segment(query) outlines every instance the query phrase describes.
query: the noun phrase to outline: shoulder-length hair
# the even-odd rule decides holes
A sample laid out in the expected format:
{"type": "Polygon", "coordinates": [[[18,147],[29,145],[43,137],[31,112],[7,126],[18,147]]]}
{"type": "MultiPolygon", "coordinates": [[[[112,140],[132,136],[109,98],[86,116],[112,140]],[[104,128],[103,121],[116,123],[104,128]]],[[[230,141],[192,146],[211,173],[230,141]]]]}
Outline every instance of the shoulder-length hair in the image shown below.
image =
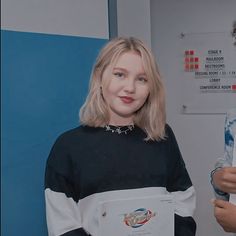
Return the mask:
{"type": "Polygon", "coordinates": [[[121,37],[110,40],[100,52],[94,65],[91,76],[88,96],[84,104],[80,110],[80,118],[81,124],[96,127],[106,126],[109,122],[109,117],[108,108],[101,91],[101,86],[107,86],[108,81],[102,81],[104,71],[109,66],[114,67],[116,62],[122,54],[129,52],[134,52],[141,56],[143,64],[144,70],[148,79],[148,82],[150,93],[145,103],[136,113],[134,119],[134,124],[140,127],[147,135],[146,140],[160,140],[165,138],[166,111],[165,110],[165,93],[159,70],[151,50],[145,46],[143,42],[138,39],[131,37],[128,38],[121,37]]]}

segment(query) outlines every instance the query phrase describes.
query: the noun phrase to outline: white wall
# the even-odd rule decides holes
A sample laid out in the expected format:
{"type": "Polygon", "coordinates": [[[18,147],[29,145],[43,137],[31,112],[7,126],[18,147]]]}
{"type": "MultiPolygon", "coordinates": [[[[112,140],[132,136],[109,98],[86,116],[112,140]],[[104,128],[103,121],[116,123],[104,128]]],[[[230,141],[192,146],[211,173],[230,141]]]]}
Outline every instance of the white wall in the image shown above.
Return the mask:
{"type": "Polygon", "coordinates": [[[109,39],[108,24],[108,13],[107,0],[55,0],[1,0],[1,15],[2,29],[17,31],[32,32],[66,35],[82,36],[85,37],[102,38],[109,39]]]}
{"type": "Polygon", "coordinates": [[[118,9],[118,35],[133,35],[147,42],[151,42],[152,48],[154,52],[166,85],[167,95],[167,118],[176,135],[181,151],[197,193],[197,207],[195,217],[197,224],[197,236],[221,236],[232,235],[224,232],[216,222],[214,217],[210,199],[214,197],[212,188],[209,182],[209,175],[214,166],[217,157],[220,157],[223,153],[224,133],[224,114],[218,115],[183,115],[179,113],[179,96],[181,89],[178,76],[180,70],[179,65],[180,41],[179,37],[181,32],[224,32],[232,30],[232,23],[236,18],[235,12],[236,6],[236,0],[230,0],[225,1],[217,0],[181,0],[177,1],[169,0],[117,0],[118,4],[117,11],[118,9]],[[151,33],[149,36],[149,28],[151,28],[151,33]],[[150,9],[151,13],[149,14],[147,9],[150,9]],[[151,27],[148,26],[150,21],[151,27]]]}
{"type": "Polygon", "coordinates": [[[150,14],[150,0],[117,0],[117,13],[118,35],[121,36],[133,36],[139,38],[145,42],[150,48],[151,46],[151,28],[150,19],[151,21],[150,14]]]}
{"type": "Polygon", "coordinates": [[[179,36],[181,32],[224,32],[232,30],[232,23],[236,18],[235,12],[236,10],[236,0],[230,0],[225,1],[215,0],[204,0],[199,1],[189,0],[181,0],[177,1],[167,0],[151,0],[151,19],[152,41],[152,47],[154,51],[166,84],[167,94],[167,112],[168,120],[175,132],[177,139],[188,169],[197,192],[197,208],[195,217],[198,226],[197,233],[198,236],[220,236],[227,235],[216,222],[213,216],[213,212],[210,200],[213,196],[213,192],[209,180],[209,174],[214,166],[215,160],[223,154],[223,146],[224,138],[223,133],[224,119],[224,115],[183,115],[179,114],[179,95],[181,91],[179,80],[180,71],[178,58],[181,48],[179,36]]]}

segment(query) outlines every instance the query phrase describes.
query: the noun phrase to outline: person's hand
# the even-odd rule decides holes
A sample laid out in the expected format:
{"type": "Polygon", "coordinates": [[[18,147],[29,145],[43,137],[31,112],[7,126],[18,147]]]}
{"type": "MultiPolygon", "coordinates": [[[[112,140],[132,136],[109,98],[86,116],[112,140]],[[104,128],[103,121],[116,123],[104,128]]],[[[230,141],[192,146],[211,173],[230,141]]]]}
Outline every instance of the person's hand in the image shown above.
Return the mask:
{"type": "Polygon", "coordinates": [[[216,171],[213,175],[213,182],[216,187],[222,191],[228,193],[236,193],[236,167],[224,167],[216,171]]]}
{"type": "Polygon", "coordinates": [[[236,233],[236,205],[233,204],[227,201],[221,200],[213,200],[214,210],[214,214],[217,221],[222,227],[223,228],[225,232],[229,232],[236,233]]]}

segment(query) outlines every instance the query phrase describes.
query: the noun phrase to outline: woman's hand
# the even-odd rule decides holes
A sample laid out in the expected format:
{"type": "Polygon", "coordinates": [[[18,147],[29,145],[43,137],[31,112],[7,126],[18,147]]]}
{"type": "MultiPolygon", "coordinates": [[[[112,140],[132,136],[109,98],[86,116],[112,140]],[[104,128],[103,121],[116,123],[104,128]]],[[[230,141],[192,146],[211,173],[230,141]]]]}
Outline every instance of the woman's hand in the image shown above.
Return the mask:
{"type": "Polygon", "coordinates": [[[236,193],[236,167],[224,167],[222,168],[221,168],[214,173],[212,179],[213,177],[213,182],[216,187],[222,191],[228,193],[236,193]]]}
{"type": "Polygon", "coordinates": [[[233,204],[227,201],[221,200],[213,200],[214,210],[214,214],[217,221],[222,227],[223,228],[225,232],[231,232],[236,233],[236,205],[233,204]]]}

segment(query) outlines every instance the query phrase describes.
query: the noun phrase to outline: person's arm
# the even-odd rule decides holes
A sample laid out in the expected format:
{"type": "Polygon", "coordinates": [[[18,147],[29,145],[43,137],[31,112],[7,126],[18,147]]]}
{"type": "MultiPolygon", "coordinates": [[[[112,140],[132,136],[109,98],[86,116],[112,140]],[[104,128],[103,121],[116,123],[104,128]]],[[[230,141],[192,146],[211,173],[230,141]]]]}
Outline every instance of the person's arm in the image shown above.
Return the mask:
{"type": "Polygon", "coordinates": [[[233,158],[233,154],[234,136],[236,132],[236,112],[235,114],[236,109],[233,109],[228,112],[227,113],[225,120],[225,127],[224,131],[225,135],[225,140],[224,155],[222,158],[218,158],[215,165],[215,169],[211,172],[211,183],[214,189],[215,194],[216,198],[221,199],[228,200],[229,196],[229,193],[235,193],[236,191],[236,167],[231,167],[232,165],[233,158]]]}
{"type": "Polygon", "coordinates": [[[59,138],[55,144],[52,149],[48,159],[46,167],[45,180],[45,191],[46,213],[48,232],[49,236],[89,236],[82,227],[81,218],[78,206],[78,199],[76,195],[73,183],[73,174],[72,163],[68,154],[67,148],[59,138]]]}
{"type": "Polygon", "coordinates": [[[214,209],[214,214],[217,221],[222,227],[225,230],[223,231],[229,232],[236,233],[236,205],[233,204],[229,202],[222,200],[215,200],[213,201],[214,209]]]}
{"type": "Polygon", "coordinates": [[[174,199],[175,205],[175,236],[194,236],[196,233],[196,224],[193,218],[194,213],[196,205],[196,199],[195,190],[193,186],[186,168],[176,140],[174,134],[170,128],[168,133],[169,145],[169,153],[171,162],[172,162],[169,175],[168,186],[167,190],[170,192],[174,199]]]}

